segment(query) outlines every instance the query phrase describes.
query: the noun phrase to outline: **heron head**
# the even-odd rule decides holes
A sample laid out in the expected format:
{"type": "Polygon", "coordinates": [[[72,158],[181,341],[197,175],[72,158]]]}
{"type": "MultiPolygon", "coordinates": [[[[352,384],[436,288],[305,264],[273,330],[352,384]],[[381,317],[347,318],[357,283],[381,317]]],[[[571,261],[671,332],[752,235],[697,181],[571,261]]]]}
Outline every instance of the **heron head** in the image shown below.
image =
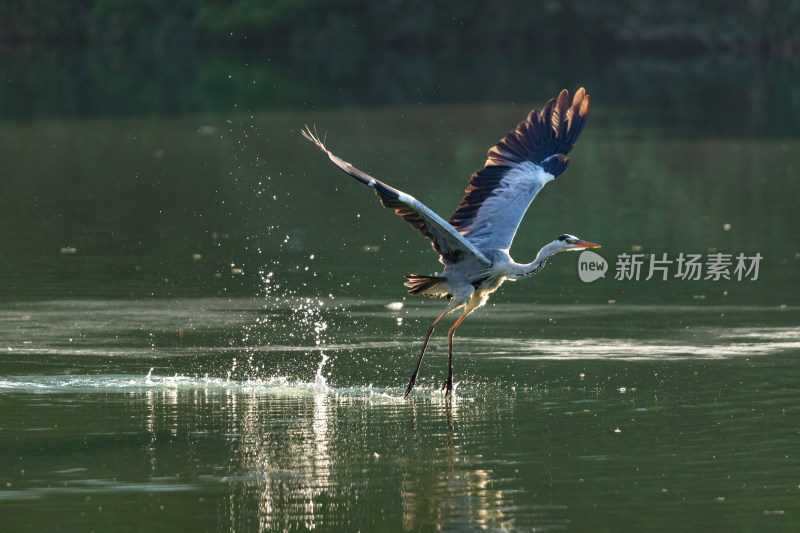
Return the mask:
{"type": "Polygon", "coordinates": [[[557,250],[560,251],[581,250],[589,248],[599,248],[600,245],[590,242],[582,240],[573,235],[567,234],[562,234],[552,243],[557,250]]]}

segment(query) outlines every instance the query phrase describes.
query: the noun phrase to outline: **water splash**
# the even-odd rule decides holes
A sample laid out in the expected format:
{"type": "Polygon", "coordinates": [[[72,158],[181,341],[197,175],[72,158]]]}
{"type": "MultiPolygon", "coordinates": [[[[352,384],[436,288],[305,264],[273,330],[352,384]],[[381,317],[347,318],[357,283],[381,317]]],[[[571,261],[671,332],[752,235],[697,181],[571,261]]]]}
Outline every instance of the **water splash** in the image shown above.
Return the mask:
{"type": "Polygon", "coordinates": [[[295,287],[285,288],[274,272],[265,270],[261,272],[263,294],[266,300],[258,316],[243,326],[241,340],[245,353],[245,360],[234,361],[229,377],[240,377],[251,380],[269,379],[288,375],[292,379],[309,380],[319,387],[326,387],[330,372],[325,372],[333,359],[325,350],[330,335],[329,326],[329,314],[336,308],[325,304],[334,299],[332,295],[325,299],[317,297],[298,296],[295,287]],[[295,351],[287,358],[268,350],[272,346],[293,346],[304,347],[305,358],[295,351]]]}
{"type": "Polygon", "coordinates": [[[334,388],[322,383],[291,379],[286,377],[275,377],[251,380],[233,380],[221,377],[201,376],[188,376],[179,374],[160,376],[148,371],[147,375],[108,374],[104,375],[41,375],[7,376],[0,378],[0,392],[7,393],[21,392],[43,394],[137,393],[141,394],[166,393],[171,401],[177,401],[181,398],[171,395],[176,392],[189,394],[185,401],[191,401],[191,395],[198,391],[209,394],[235,394],[295,397],[300,396],[318,397],[323,396],[341,399],[357,399],[381,403],[403,402],[402,390],[398,388],[377,389],[372,386],[344,387],[334,388]]]}
{"type": "MultiPolygon", "coordinates": [[[[327,379],[322,374],[323,369],[330,356],[328,356],[321,347],[320,351],[321,359],[315,375],[315,383],[322,387],[327,387],[327,379]]],[[[320,320],[314,322],[315,341],[315,345],[319,346],[323,346],[325,342],[325,339],[322,334],[328,327],[327,322],[320,320]]]]}
{"type": "Polygon", "coordinates": [[[329,359],[329,356],[322,351],[320,353],[322,357],[318,366],[314,381],[318,386],[322,387],[327,388],[327,379],[322,375],[322,371],[325,364],[329,359]]]}

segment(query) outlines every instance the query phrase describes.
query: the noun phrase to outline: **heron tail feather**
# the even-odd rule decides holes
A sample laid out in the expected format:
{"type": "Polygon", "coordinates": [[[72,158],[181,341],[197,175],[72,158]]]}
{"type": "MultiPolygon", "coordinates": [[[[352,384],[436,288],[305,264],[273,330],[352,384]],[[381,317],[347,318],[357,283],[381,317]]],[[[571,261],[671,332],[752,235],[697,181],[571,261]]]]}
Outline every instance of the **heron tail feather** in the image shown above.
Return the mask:
{"type": "Polygon", "coordinates": [[[408,294],[413,295],[422,295],[432,297],[437,297],[446,296],[448,293],[447,278],[439,276],[428,276],[422,275],[410,274],[406,276],[407,280],[404,285],[408,288],[408,294]]]}

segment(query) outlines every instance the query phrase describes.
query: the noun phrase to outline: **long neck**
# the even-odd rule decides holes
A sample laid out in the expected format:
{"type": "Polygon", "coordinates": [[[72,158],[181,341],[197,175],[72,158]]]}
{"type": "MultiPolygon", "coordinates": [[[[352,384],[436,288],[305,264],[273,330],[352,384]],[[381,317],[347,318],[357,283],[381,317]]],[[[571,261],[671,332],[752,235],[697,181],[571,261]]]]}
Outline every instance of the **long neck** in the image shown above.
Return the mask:
{"type": "Polygon", "coordinates": [[[541,248],[533,262],[525,264],[512,263],[511,271],[512,270],[508,277],[518,279],[528,277],[537,274],[545,265],[548,258],[559,251],[552,243],[551,243],[541,248]]]}

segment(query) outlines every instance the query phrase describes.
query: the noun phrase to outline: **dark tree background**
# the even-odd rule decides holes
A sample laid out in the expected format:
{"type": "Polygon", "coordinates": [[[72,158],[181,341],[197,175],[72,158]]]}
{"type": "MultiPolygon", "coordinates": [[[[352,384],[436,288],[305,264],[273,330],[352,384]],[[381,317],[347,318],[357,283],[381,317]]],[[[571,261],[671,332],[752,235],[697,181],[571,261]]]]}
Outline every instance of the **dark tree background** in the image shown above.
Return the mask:
{"type": "Polygon", "coordinates": [[[565,48],[586,47],[600,42],[619,47],[673,48],[672,52],[726,51],[795,56],[800,44],[800,3],[790,0],[673,0],[669,2],[632,0],[562,0],[530,1],[520,0],[477,2],[458,0],[429,1],[295,0],[174,0],[168,3],[155,0],[17,0],[0,3],[0,42],[7,44],[57,44],[147,46],[244,47],[297,52],[310,45],[418,48],[434,48],[479,50],[488,46],[511,50],[549,42],[565,48]]]}
{"type": "Polygon", "coordinates": [[[470,101],[529,101],[533,87],[545,95],[566,87],[585,85],[610,108],[615,102],[646,105],[691,134],[713,123],[721,135],[796,135],[800,96],[795,89],[800,73],[800,2],[787,0],[672,0],[668,2],[635,0],[513,0],[478,2],[459,0],[231,0],[8,0],[0,1],[0,118],[250,112],[262,109],[289,109],[316,106],[402,105],[470,101]],[[748,113],[730,111],[747,101],[748,113]],[[704,119],[708,116],[729,117],[729,121],[704,119]]]}

